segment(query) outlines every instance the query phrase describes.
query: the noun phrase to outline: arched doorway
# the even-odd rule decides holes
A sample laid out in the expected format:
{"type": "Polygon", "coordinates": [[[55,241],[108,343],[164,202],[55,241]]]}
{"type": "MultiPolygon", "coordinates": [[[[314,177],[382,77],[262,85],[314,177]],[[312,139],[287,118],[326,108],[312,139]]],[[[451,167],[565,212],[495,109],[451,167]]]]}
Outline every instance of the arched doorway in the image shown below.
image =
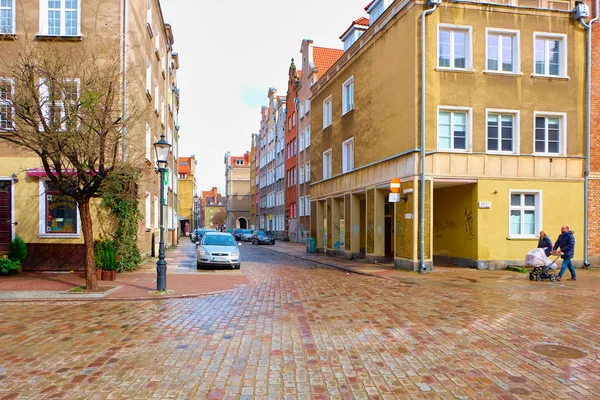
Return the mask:
{"type": "Polygon", "coordinates": [[[238,218],[237,222],[237,226],[241,229],[247,229],[248,225],[247,220],[245,218],[241,217],[242,218],[238,218]]]}

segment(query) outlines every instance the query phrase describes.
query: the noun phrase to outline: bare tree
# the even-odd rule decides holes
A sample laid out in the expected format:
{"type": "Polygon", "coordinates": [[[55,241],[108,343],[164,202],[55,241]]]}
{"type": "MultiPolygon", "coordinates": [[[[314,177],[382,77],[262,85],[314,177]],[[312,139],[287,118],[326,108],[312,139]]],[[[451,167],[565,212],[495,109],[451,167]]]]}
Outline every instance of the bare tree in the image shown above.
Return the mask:
{"type": "Polygon", "coordinates": [[[224,225],[225,224],[226,216],[224,210],[220,210],[215,214],[213,215],[212,220],[213,225],[216,226],[218,225],[220,227],[224,225]]]}
{"type": "Polygon", "coordinates": [[[77,202],[85,246],[85,264],[86,290],[92,291],[97,289],[94,259],[94,241],[90,200],[98,195],[104,183],[114,174],[121,174],[131,168],[125,156],[124,134],[130,129],[138,114],[131,107],[127,115],[123,114],[124,81],[118,43],[92,44],[88,42],[72,46],[54,46],[50,43],[41,43],[18,49],[15,53],[4,58],[2,67],[4,75],[12,78],[12,127],[0,137],[0,143],[4,141],[17,148],[37,155],[53,188],[77,202]]]}

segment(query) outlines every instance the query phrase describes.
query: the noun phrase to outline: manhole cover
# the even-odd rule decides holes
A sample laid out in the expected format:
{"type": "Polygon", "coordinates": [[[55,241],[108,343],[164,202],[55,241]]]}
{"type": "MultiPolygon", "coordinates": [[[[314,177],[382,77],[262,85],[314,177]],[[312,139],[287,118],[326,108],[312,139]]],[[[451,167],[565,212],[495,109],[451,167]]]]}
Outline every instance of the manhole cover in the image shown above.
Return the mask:
{"type": "Polygon", "coordinates": [[[539,354],[550,357],[557,358],[575,359],[579,358],[583,358],[587,355],[583,351],[573,348],[565,346],[557,345],[537,345],[533,347],[533,351],[539,354]]]}
{"type": "Polygon", "coordinates": [[[514,394],[527,396],[531,394],[527,389],[516,387],[510,389],[510,392],[514,394]]]}

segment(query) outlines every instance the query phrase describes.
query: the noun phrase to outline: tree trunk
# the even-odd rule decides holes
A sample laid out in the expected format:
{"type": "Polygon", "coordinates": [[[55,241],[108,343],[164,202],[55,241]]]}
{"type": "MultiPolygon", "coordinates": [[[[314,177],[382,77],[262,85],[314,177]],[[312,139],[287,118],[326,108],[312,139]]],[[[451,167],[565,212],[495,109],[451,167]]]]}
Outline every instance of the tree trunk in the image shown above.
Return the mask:
{"type": "Polygon", "coordinates": [[[94,243],[93,230],[90,206],[90,198],[85,198],[80,202],[78,202],[82,230],[84,238],[85,250],[85,267],[86,289],[88,291],[97,291],[97,282],[94,259],[94,243]]]}

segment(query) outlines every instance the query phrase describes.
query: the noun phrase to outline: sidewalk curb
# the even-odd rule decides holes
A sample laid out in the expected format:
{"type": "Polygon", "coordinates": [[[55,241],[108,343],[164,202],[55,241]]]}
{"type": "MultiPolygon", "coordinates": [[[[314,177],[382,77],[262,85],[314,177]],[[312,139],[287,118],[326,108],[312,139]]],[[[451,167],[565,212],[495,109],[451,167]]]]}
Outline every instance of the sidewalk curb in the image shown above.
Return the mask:
{"type": "Polygon", "coordinates": [[[226,290],[193,294],[174,295],[164,296],[121,298],[24,298],[4,299],[0,299],[0,303],[24,303],[47,302],[59,303],[64,302],[112,302],[119,301],[123,302],[136,301],[158,301],[163,300],[184,299],[205,297],[227,293],[240,289],[242,286],[226,290]]]}
{"type": "Polygon", "coordinates": [[[357,271],[350,268],[336,265],[334,265],[319,261],[309,258],[287,253],[283,251],[270,248],[265,248],[266,250],[277,253],[282,254],[298,259],[315,263],[321,265],[356,274],[371,277],[388,280],[404,284],[404,283],[392,278],[373,274],[361,271],[357,271]]]}

